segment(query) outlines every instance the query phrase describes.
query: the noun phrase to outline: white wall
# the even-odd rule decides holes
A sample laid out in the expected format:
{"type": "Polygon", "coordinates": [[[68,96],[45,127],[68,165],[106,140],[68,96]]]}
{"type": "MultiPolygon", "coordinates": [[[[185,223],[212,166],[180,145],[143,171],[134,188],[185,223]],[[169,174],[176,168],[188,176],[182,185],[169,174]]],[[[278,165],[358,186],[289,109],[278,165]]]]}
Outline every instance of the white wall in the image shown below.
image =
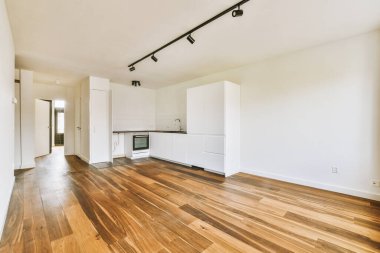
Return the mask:
{"type": "MultiPolygon", "coordinates": [[[[186,102],[186,89],[194,86],[201,85],[197,82],[190,82],[192,81],[162,88],[156,90],[156,128],[160,130],[178,130],[175,123],[175,119],[181,119],[181,127],[186,131],[186,109],[187,111],[186,102]]],[[[221,79],[217,81],[222,81],[221,79]]]]}
{"type": "Polygon", "coordinates": [[[371,179],[380,179],[380,115],[380,32],[376,31],[347,39],[271,59],[255,64],[215,74],[162,89],[157,91],[157,126],[172,114],[184,118],[186,100],[185,91],[187,87],[225,80],[241,84],[241,168],[247,172],[273,178],[380,200],[380,188],[371,185],[371,179]],[[337,166],[338,174],[331,174],[331,166],[337,166]]]}
{"type": "MultiPolygon", "coordinates": [[[[156,91],[154,90],[141,87],[135,87],[128,85],[113,83],[111,83],[112,97],[112,107],[113,129],[114,131],[131,130],[156,130],[156,91]]],[[[120,157],[125,156],[124,143],[124,134],[113,134],[112,143],[112,151],[113,157],[120,157]]]]}
{"type": "Polygon", "coordinates": [[[75,112],[74,87],[68,86],[53,85],[38,83],[33,83],[33,93],[34,99],[57,100],[65,100],[65,131],[64,142],[65,155],[74,155],[74,148],[75,116],[75,112]]]}
{"type": "Polygon", "coordinates": [[[12,99],[14,96],[15,87],[14,82],[14,77],[15,57],[13,41],[4,0],[0,0],[0,36],[1,40],[0,47],[0,117],[0,139],[2,143],[0,146],[0,239],[2,234],[3,229],[7,213],[9,201],[13,187],[14,179],[14,118],[15,108],[12,99]]]}
{"type": "Polygon", "coordinates": [[[147,88],[129,86],[115,83],[111,83],[112,97],[113,130],[155,130],[155,91],[151,89],[145,89],[147,88]]]}
{"type": "Polygon", "coordinates": [[[70,87],[38,83],[34,83],[33,78],[33,72],[26,70],[20,70],[20,76],[21,82],[18,89],[16,91],[20,90],[17,99],[19,100],[16,109],[22,109],[20,110],[16,110],[16,118],[21,117],[21,150],[20,147],[20,139],[19,120],[16,121],[15,144],[15,169],[35,168],[35,161],[34,146],[35,142],[34,137],[34,120],[35,116],[34,107],[35,99],[58,100],[62,100],[66,101],[65,110],[65,155],[70,155],[74,154],[74,96],[74,88],[70,87]]]}
{"type": "Polygon", "coordinates": [[[34,142],[34,130],[35,120],[34,116],[35,106],[35,102],[33,94],[33,72],[28,70],[20,70],[20,96],[19,101],[20,105],[21,129],[21,164],[15,168],[17,169],[22,168],[22,169],[35,167],[35,163],[34,142]]]}

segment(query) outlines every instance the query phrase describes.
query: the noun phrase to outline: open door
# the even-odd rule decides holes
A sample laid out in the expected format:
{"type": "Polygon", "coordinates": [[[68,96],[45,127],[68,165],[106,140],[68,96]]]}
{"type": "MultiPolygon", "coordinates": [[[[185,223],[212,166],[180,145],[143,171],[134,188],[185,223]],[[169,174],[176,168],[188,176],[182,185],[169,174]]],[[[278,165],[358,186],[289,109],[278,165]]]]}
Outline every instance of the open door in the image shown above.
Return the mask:
{"type": "Polygon", "coordinates": [[[35,102],[35,157],[37,157],[49,154],[51,151],[51,101],[47,101],[36,99],[35,102]]]}

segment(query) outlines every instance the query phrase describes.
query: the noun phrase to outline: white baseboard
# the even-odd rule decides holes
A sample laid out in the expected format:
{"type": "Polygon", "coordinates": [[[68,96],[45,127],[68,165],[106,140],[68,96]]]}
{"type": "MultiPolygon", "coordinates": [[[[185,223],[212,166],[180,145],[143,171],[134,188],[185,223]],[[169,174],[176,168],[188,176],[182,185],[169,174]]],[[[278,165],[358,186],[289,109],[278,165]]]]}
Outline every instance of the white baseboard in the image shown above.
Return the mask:
{"type": "Polygon", "coordinates": [[[10,189],[8,189],[8,197],[7,201],[6,210],[4,212],[4,217],[1,217],[0,220],[0,240],[1,240],[5,224],[7,216],[9,210],[9,206],[15,181],[15,177],[13,177],[13,181],[12,181],[10,189]]]}
{"type": "Polygon", "coordinates": [[[350,188],[339,186],[322,183],[313,181],[306,180],[298,178],[289,177],[277,174],[254,170],[250,170],[242,169],[241,172],[253,175],[274,179],[291,183],[307,186],[320,189],[341,193],[354,196],[375,200],[380,201],[380,194],[368,192],[350,188]]]}

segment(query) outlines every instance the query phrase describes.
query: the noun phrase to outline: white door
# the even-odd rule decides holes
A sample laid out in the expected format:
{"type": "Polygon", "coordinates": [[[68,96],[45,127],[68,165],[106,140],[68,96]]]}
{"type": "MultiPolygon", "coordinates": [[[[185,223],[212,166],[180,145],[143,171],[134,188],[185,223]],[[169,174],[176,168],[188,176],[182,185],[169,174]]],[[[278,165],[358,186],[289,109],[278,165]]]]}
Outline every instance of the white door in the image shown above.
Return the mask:
{"type": "Polygon", "coordinates": [[[35,157],[46,155],[50,153],[50,102],[37,99],[35,101],[35,157]]]}
{"type": "Polygon", "coordinates": [[[95,90],[91,90],[91,94],[90,98],[91,104],[91,118],[90,128],[91,130],[91,136],[90,140],[91,144],[91,149],[90,153],[91,159],[91,163],[108,162],[110,161],[110,114],[109,95],[109,91],[95,90]]]}

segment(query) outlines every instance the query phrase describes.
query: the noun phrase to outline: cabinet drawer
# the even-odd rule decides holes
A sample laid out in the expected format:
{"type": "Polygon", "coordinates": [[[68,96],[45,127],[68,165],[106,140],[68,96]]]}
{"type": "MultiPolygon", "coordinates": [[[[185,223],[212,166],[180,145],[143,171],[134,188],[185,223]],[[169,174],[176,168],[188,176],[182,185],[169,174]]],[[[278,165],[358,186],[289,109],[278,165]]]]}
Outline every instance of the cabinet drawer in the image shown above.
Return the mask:
{"type": "Polygon", "coordinates": [[[203,153],[204,162],[203,166],[205,170],[208,170],[219,173],[224,174],[224,155],[217,154],[211,153],[203,153]]]}
{"type": "Polygon", "coordinates": [[[187,152],[188,163],[195,166],[203,167],[203,160],[204,162],[203,153],[204,149],[203,136],[199,135],[187,135],[189,136],[188,143],[188,154],[187,152]]]}
{"type": "Polygon", "coordinates": [[[205,147],[204,151],[208,153],[211,153],[224,155],[224,136],[205,136],[205,147]]]}

